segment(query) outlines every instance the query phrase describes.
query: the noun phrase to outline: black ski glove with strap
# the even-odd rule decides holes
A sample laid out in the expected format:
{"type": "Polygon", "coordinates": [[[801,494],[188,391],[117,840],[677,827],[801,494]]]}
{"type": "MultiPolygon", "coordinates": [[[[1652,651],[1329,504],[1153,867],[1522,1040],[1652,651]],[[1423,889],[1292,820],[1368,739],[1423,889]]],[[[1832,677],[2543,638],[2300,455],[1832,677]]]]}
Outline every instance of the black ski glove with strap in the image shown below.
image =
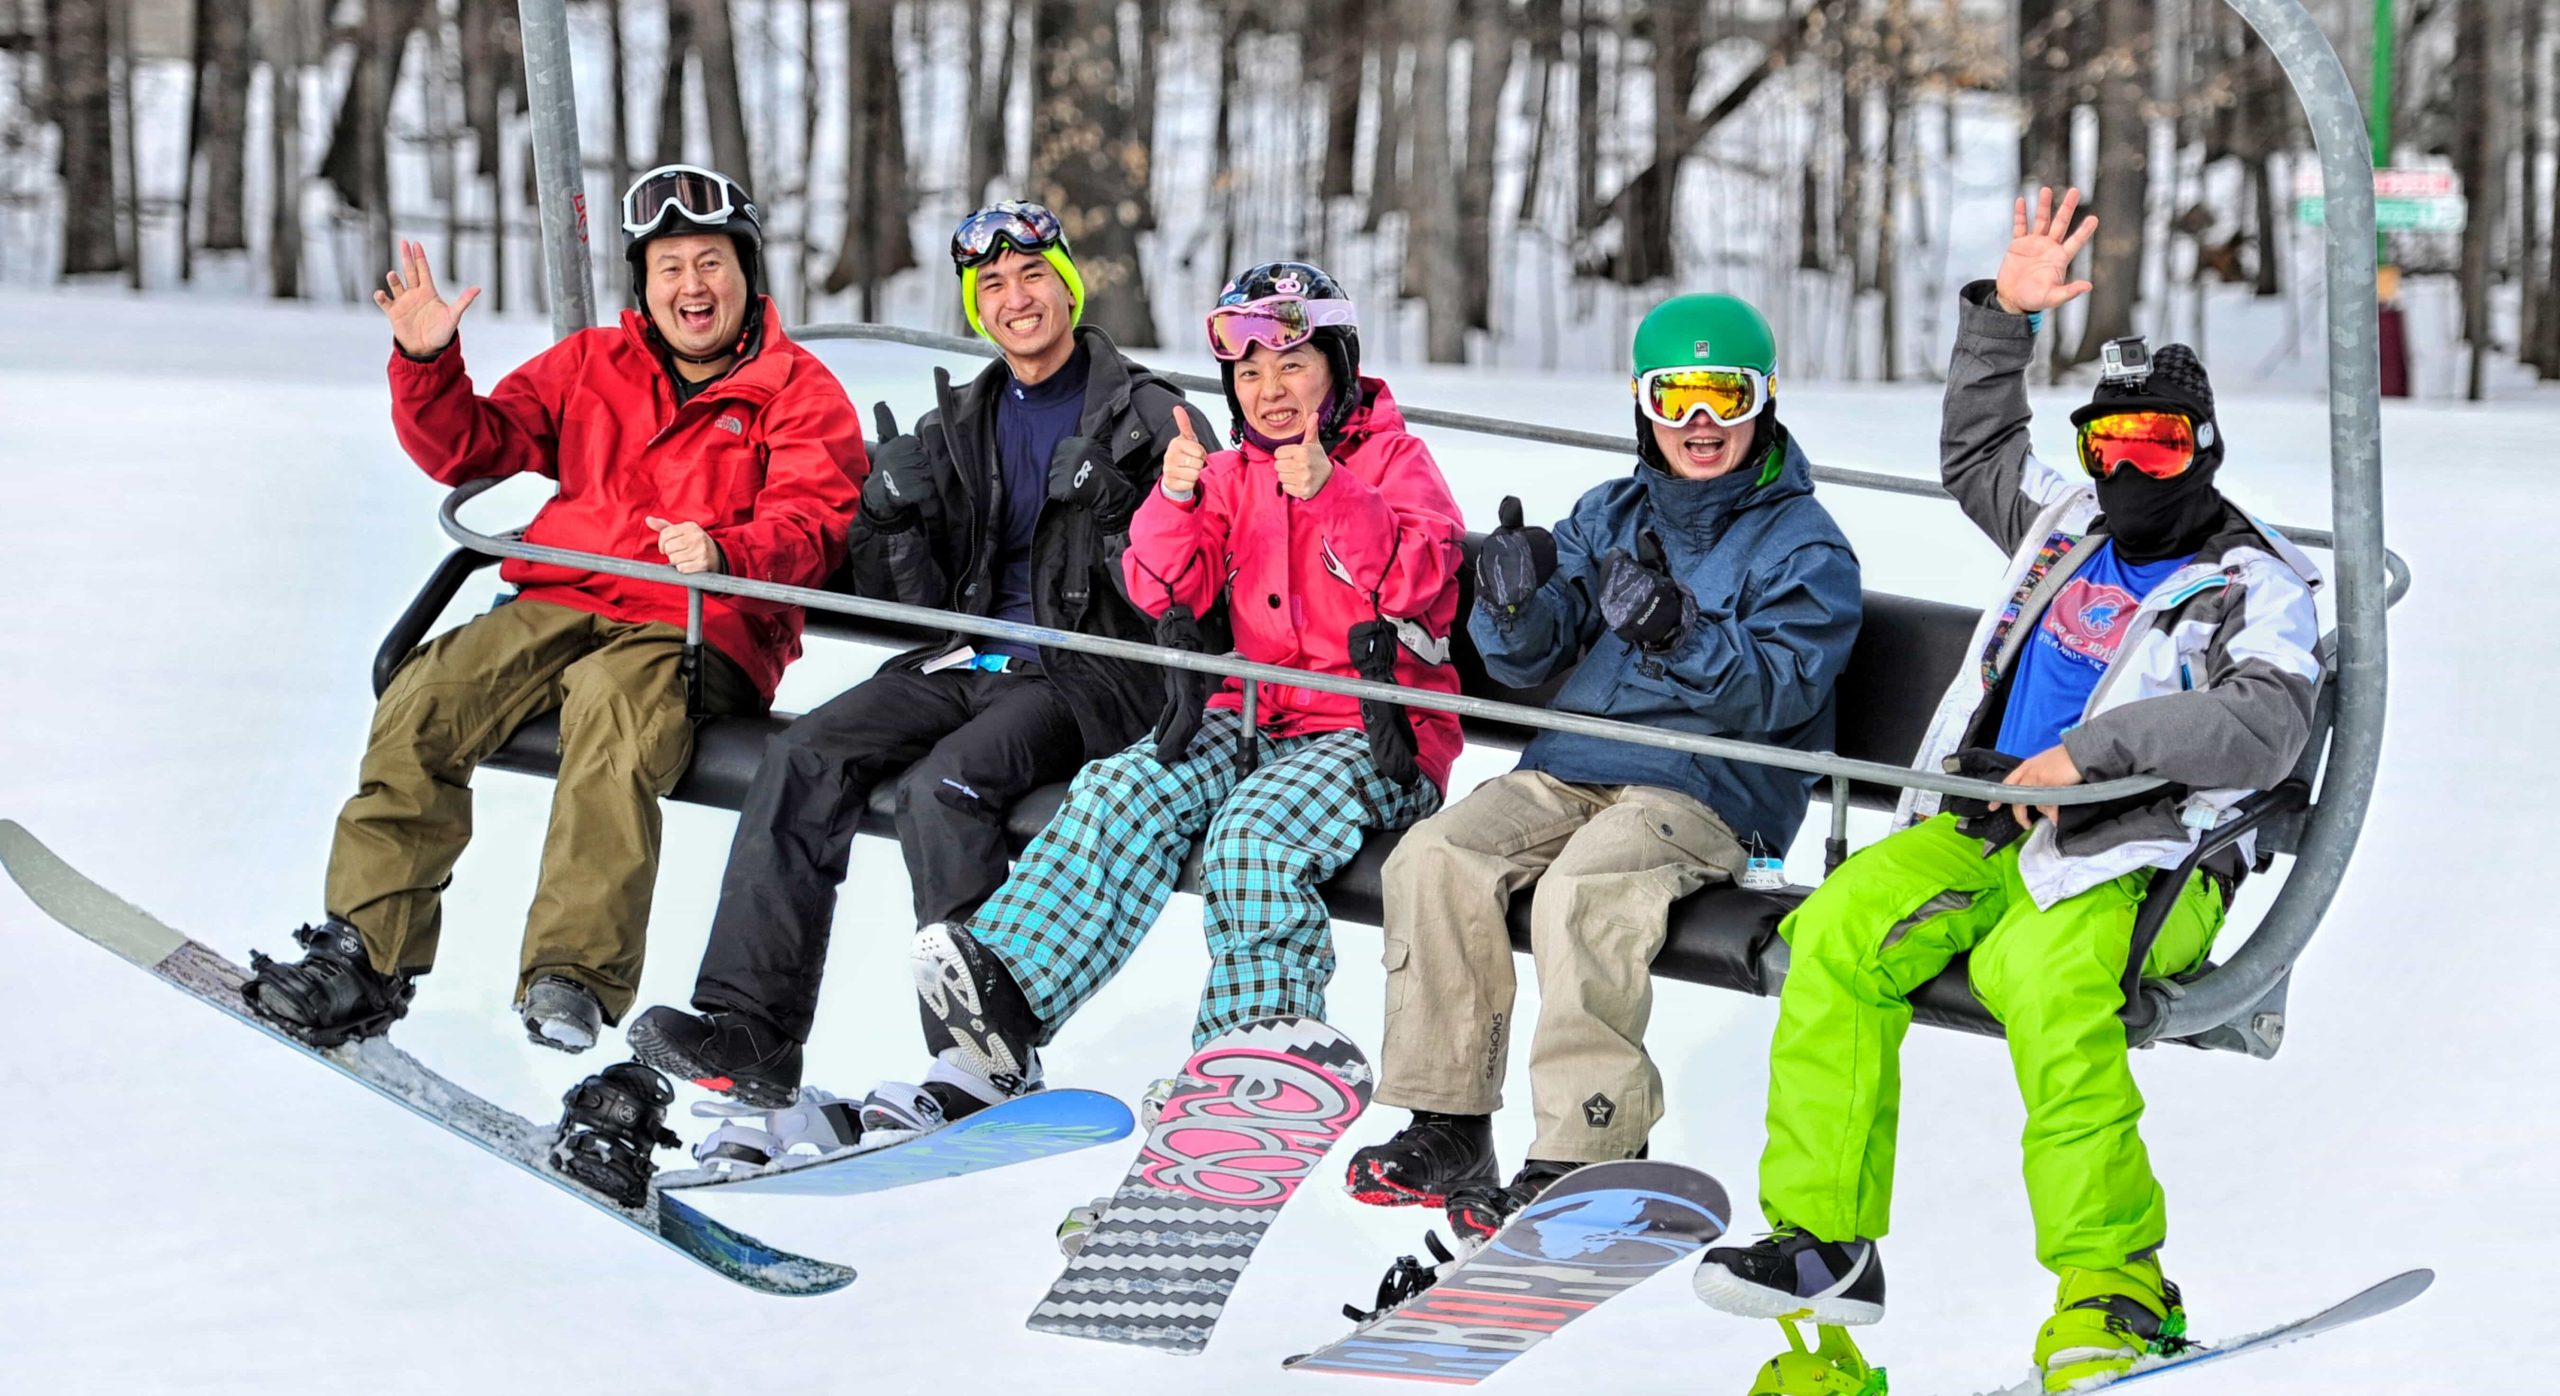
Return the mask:
{"type": "Polygon", "coordinates": [[[1483,541],[1475,563],[1476,601],[1505,624],[1515,618],[1520,608],[1557,572],[1557,547],[1552,532],[1542,527],[1524,527],[1521,501],[1515,496],[1505,496],[1499,507],[1500,526],[1483,541]]]}
{"type": "Polygon", "coordinates": [[[1059,439],[1048,466],[1047,491],[1051,502],[1089,509],[1108,526],[1116,521],[1123,528],[1137,503],[1138,491],[1118,470],[1108,451],[1099,447],[1091,437],[1072,435],[1059,439]]]}
{"type": "Polygon", "coordinates": [[[886,402],[875,403],[875,424],[880,440],[870,452],[870,469],[860,496],[862,511],[876,528],[889,533],[912,527],[930,491],[926,455],[921,439],[911,434],[901,434],[886,402]]]}
{"type": "MultiPolygon", "coordinates": [[[[1420,779],[1417,744],[1409,710],[1396,703],[1363,698],[1359,706],[1372,759],[1380,773],[1400,786],[1411,787],[1420,779]]],[[[1359,677],[1374,682],[1395,684],[1398,641],[1395,623],[1382,617],[1353,625],[1349,632],[1349,655],[1359,677]]]]}
{"type": "MultiPolygon", "coordinates": [[[[1182,763],[1201,726],[1213,676],[1197,671],[1167,666],[1163,672],[1168,701],[1155,727],[1155,760],[1168,767],[1182,763]]],[[[1205,653],[1207,648],[1201,624],[1188,605],[1172,604],[1155,622],[1154,642],[1161,647],[1193,653],[1205,653]]]]}
{"type": "Polygon", "coordinates": [[[1613,549],[1603,558],[1599,603],[1605,624],[1639,650],[1657,653],[1673,647],[1696,621],[1696,603],[1685,588],[1670,576],[1662,544],[1650,529],[1638,535],[1638,551],[1632,558],[1624,549],[1613,549]]]}

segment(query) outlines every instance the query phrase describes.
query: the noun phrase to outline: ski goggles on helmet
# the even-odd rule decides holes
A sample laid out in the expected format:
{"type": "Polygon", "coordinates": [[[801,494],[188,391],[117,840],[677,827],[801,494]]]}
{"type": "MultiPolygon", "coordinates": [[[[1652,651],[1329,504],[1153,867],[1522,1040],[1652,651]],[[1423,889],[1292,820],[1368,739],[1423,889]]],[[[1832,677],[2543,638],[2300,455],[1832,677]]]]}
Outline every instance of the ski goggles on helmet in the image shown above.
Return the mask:
{"type": "Polygon", "coordinates": [[[1229,363],[1244,358],[1253,345],[1260,344],[1276,353],[1289,351],[1309,341],[1317,328],[1333,326],[1357,327],[1356,314],[1351,302],[1339,299],[1309,299],[1297,296],[1279,295],[1215,308],[1206,319],[1212,356],[1229,363]]]}
{"type": "Polygon", "coordinates": [[[1633,387],[1642,412],[1652,421],[1671,428],[1686,426],[1695,415],[1703,411],[1717,426],[1732,427],[1758,415],[1768,403],[1773,380],[1759,370],[1737,367],[1673,367],[1649,370],[1637,376],[1633,387]]]}
{"type": "Polygon", "coordinates": [[[2081,465],[2093,479],[2105,479],[2128,466],[2148,477],[2165,480],[2181,476],[2195,463],[2197,448],[2193,424],[2181,413],[2145,410],[2114,413],[2090,418],[2077,428],[2077,449],[2081,465]]]}
{"type": "Polygon", "coordinates": [[[1005,249],[1035,255],[1065,242],[1064,230],[1054,212],[1041,205],[1013,200],[978,211],[965,218],[954,232],[949,252],[956,269],[964,271],[984,265],[1005,249]]]}
{"type": "Polygon", "coordinates": [[[723,228],[746,197],[727,176],[695,166],[677,164],[658,167],[639,176],[623,195],[622,225],[626,234],[637,237],[662,230],[671,214],[705,227],[723,228]]]}

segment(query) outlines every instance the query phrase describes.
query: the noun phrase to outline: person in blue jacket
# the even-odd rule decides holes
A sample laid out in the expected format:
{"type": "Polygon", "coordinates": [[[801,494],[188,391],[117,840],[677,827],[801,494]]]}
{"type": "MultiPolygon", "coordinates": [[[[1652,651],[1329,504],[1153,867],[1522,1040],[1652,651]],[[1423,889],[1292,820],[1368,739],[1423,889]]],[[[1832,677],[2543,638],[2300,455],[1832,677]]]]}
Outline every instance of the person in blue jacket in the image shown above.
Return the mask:
{"type": "MultiPolygon", "coordinates": [[[[1642,1046],[1652,1004],[1650,973],[1673,903],[1710,882],[1734,879],[1755,852],[1782,857],[1804,817],[1815,776],[1550,730],[1529,744],[1517,768],[1410,830],[1388,861],[1383,879],[1387,1015],[1378,1101],[1412,1110],[1412,1121],[1391,1140],[1353,1155],[1347,1186],[1364,1203],[1443,1206],[1462,1238],[1487,1237],[1556,1178],[1585,1163],[1639,1156],[1663,1110],[1660,1076],[1642,1046]],[[1501,1184],[1489,1124],[1500,1103],[1515,981],[1506,917],[1511,894],[1534,884],[1532,947],[1543,1001],[1529,1054],[1537,1137],[1519,1174],[1501,1184]]],[[[1494,680],[1527,688],[1569,671],[1552,707],[1688,732],[1818,751],[1834,743],[1834,684],[1846,666],[1862,615],[1859,563],[1812,489],[1810,463],[1773,411],[1774,334],[1757,310],[1734,296],[1690,293],[1656,307],[1635,334],[1638,467],[1587,492],[1555,530],[1523,527],[1519,500],[1508,498],[1478,557],[1470,632],[1494,680]]]]}

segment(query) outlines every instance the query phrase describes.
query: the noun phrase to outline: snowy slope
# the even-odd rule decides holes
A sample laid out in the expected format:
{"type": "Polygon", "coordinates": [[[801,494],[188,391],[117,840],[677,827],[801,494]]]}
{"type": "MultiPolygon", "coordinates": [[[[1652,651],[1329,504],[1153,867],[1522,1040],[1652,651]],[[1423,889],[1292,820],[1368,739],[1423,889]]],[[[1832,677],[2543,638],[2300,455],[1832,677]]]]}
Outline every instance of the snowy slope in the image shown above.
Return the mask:
{"type": "MultiPolygon", "coordinates": [[[[1116,1148],[863,1200],[721,1199],[717,1215],[777,1243],[859,1267],[853,1289],[822,1301],[764,1300],[697,1273],[178,998],[59,930],[13,891],[0,892],[0,1088],[16,1141],[0,1158],[0,1347],[11,1390],[100,1392],[550,1389],[968,1389],[1033,1380],[1045,1391],[1316,1389],[1277,1363],[1330,1337],[1423,1218],[1361,1209],[1324,1187],[1297,1202],[1250,1272],[1209,1355],[1195,1363],[1028,1334],[1020,1321],[1056,1270],[1050,1225],[1118,1175],[1116,1148]]],[[[2358,864],[2296,985],[2289,1046],[2272,1064],[2165,1048],[2142,1058],[2153,1148],[2177,1219],[2168,1258],[2202,1332],[2252,1331],[2417,1263],[2444,1273],[2416,1309],[2281,1355],[2186,1380],[2192,1393],[2447,1390],[2492,1381],[2560,1334],[2549,1312],[2554,1053],[2537,996],[2560,969],[2541,906],[2554,796],[2518,784],[2551,768],[2542,712],[2560,643],[2532,618],[2560,508],[2547,463],[2560,412],[2550,401],[2386,410],[2393,538],[2419,579],[2395,621],[2392,733],[2358,864]]],[[[445,547],[430,518],[440,492],[401,459],[386,422],[379,325],[347,313],[1,292],[0,494],[10,580],[0,623],[0,808],[116,890],[236,958],[314,915],[331,819],[349,789],[370,706],[365,674],[380,634],[445,547]]],[[[1966,1392],[2017,1376],[2047,1299],[2015,1170],[2019,1108],[1997,1043],[1922,1030],[1909,1043],[1893,1317],[1867,1345],[1905,1393],[1966,1392]]],[[[399,1040],[483,1094],[539,1118],[590,1064],[524,1047],[505,1007],[549,787],[492,773],[450,903],[444,957],[399,1040]]],[[[1751,1196],[1772,1003],[1668,984],[1653,1035],[1677,1104],[1654,1143],[1751,1196]]],[[[1501,1379],[1524,1391],[1570,1380],[1604,1391],[1741,1391],[1777,1335],[1709,1314],[1676,1278],[1630,1295],[1501,1379]]],[[[866,839],[857,853],[810,1078],[846,1090],[918,1065],[903,966],[905,887],[894,847],[866,839]]],[[[1053,1078],[1133,1096],[1180,1055],[1202,968],[1197,903],[1187,898],[1056,1048],[1053,1078]]],[[[1830,492],[1878,587],[1978,600],[1999,561],[1946,506],[1830,492]]],[[[2323,521],[2325,435],[2317,397],[2249,398],[2226,386],[2231,485],[2272,518],[2323,521]]],[[[1935,396],[1920,389],[1791,392],[1786,415],[1818,460],[1919,472],[1934,456],[1935,396]]],[[[690,983],[732,823],[725,813],[671,805],[645,1001],[680,1001],[690,983]]],[[[1396,372],[1404,400],[1621,430],[1628,406],[1615,378],[1396,372]]],[[[1550,516],[1611,462],[1439,434],[1433,444],[1472,519],[1513,491],[1550,516]]],[[[927,355],[835,345],[826,353],[859,401],[923,407],[927,355]]],[[[1334,1020],[1374,1044],[1381,1014],[1375,930],[1345,926],[1334,1020]]],[[[465,344],[483,385],[542,344],[540,325],[473,318],[465,344]]],[[[785,683],[784,706],[807,707],[879,658],[824,646],[785,683]]],[[[511,485],[474,514],[492,525],[521,519],[535,495],[511,485]]],[[[1523,1083],[1500,1133],[1509,1163],[1527,1138],[1523,1083]]],[[[2057,450],[2064,399],[2041,419],[2057,450]]]]}

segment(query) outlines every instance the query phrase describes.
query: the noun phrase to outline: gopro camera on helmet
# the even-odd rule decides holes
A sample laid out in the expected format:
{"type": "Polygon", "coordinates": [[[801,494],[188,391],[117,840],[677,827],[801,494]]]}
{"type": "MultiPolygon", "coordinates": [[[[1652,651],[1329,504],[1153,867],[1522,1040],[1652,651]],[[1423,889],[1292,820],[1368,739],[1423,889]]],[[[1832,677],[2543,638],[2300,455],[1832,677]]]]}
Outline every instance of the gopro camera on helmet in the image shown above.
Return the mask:
{"type": "Polygon", "coordinates": [[[2146,383],[2152,372],[2152,361],[2145,337],[2137,335],[2109,340],[2101,348],[2102,382],[2138,388],[2146,383]]]}

